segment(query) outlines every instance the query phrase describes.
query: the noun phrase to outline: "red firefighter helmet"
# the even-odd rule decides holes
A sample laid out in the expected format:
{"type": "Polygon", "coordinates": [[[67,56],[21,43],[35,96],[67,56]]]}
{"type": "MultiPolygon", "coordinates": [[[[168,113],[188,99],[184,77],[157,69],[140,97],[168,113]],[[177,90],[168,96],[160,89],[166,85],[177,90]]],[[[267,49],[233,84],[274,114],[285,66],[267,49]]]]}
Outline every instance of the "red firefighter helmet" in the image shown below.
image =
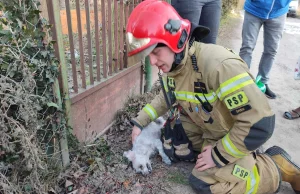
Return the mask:
{"type": "Polygon", "coordinates": [[[169,47],[173,52],[178,53],[182,51],[188,40],[189,35],[191,30],[191,24],[187,19],[182,19],[172,6],[166,2],[157,0],[145,0],[135,7],[130,16],[128,22],[126,30],[126,34],[127,38],[129,51],[127,56],[142,55],[139,57],[145,57],[155,48],[157,44],[162,43],[169,47]]]}

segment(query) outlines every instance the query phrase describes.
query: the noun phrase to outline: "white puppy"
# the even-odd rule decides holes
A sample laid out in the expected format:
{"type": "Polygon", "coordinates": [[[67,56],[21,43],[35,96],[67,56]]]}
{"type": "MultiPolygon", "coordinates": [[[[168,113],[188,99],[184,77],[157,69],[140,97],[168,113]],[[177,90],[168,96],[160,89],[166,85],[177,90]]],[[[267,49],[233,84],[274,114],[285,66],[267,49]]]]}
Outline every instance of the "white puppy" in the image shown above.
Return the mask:
{"type": "Polygon", "coordinates": [[[163,162],[169,165],[171,164],[171,160],[168,157],[164,152],[162,143],[160,139],[161,135],[161,127],[162,129],[165,122],[165,120],[161,117],[158,118],[158,119],[152,122],[142,130],[141,134],[137,137],[133,145],[133,146],[132,150],[126,151],[124,152],[123,156],[127,158],[128,158],[128,160],[132,162],[132,165],[136,172],[137,173],[141,173],[144,175],[151,173],[152,169],[150,159],[150,157],[154,155],[158,151],[161,157],[163,162]]]}

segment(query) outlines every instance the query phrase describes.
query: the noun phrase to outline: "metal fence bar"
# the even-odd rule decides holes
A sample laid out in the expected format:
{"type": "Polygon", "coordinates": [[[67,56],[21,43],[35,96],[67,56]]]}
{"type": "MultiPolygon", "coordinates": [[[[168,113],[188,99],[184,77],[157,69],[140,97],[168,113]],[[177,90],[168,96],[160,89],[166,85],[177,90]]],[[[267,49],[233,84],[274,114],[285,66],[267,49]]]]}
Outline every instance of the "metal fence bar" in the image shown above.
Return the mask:
{"type": "Polygon", "coordinates": [[[108,0],[108,10],[107,8],[108,12],[108,46],[109,46],[108,50],[108,54],[109,70],[109,75],[112,75],[112,27],[111,12],[112,6],[111,8],[112,3],[111,5],[111,0],[108,0]]]}
{"type": "Polygon", "coordinates": [[[115,73],[119,72],[118,71],[118,61],[119,63],[118,56],[118,18],[119,20],[118,13],[118,0],[114,0],[114,36],[115,50],[115,54],[114,59],[115,65],[114,70],[115,68],[115,73]]]}
{"type": "Polygon", "coordinates": [[[80,60],[81,74],[82,84],[82,88],[86,89],[86,79],[85,75],[84,60],[83,42],[82,39],[82,32],[81,17],[81,13],[79,0],[76,0],[76,11],[77,17],[78,33],[78,37],[80,53],[80,60]]]}
{"type": "Polygon", "coordinates": [[[96,56],[97,72],[97,81],[101,81],[100,72],[100,65],[101,67],[100,60],[100,50],[99,35],[99,31],[98,14],[98,6],[97,2],[99,1],[95,0],[94,1],[94,14],[95,30],[95,38],[96,52],[96,56]]]}
{"type": "Polygon", "coordinates": [[[128,1],[129,10],[129,14],[130,16],[131,12],[132,1],[128,1]]]}
{"type": "Polygon", "coordinates": [[[120,4],[120,15],[119,20],[120,18],[120,25],[119,29],[120,33],[120,39],[119,52],[119,56],[120,70],[124,69],[123,68],[123,57],[124,43],[123,39],[124,29],[123,25],[124,23],[124,7],[123,0],[119,0],[120,4]]]}
{"type": "Polygon", "coordinates": [[[124,28],[126,31],[126,27],[128,22],[129,15],[130,11],[129,13],[130,9],[129,11],[130,6],[130,2],[127,1],[124,7],[125,7],[125,23],[124,28]]]}
{"type": "Polygon", "coordinates": [[[88,49],[88,58],[89,70],[90,84],[92,85],[94,84],[93,71],[93,63],[92,48],[91,33],[91,29],[90,24],[91,26],[90,13],[90,9],[89,0],[85,0],[85,4],[86,20],[87,33],[88,49]]]}
{"type": "MultiPolygon", "coordinates": [[[[127,49],[126,34],[125,34],[124,38],[123,42],[124,40],[124,68],[127,68],[128,66],[128,62],[127,51],[128,53],[127,49]]],[[[126,33],[126,28],[128,21],[129,14],[129,10],[130,2],[127,1],[126,5],[125,3],[125,23],[124,27],[125,29],[124,33],[126,33]]]]}
{"type": "MultiPolygon", "coordinates": [[[[49,23],[53,25],[51,26],[52,36],[52,40],[53,38],[56,42],[57,40],[57,33],[55,20],[55,16],[53,12],[53,2],[49,0],[47,0],[47,7],[48,11],[49,23]]],[[[63,89],[61,88],[63,88],[62,82],[63,84],[62,77],[61,68],[59,68],[58,81],[59,79],[59,88],[63,89]]],[[[53,46],[55,51],[55,55],[58,59],[60,55],[59,52],[58,44],[54,44],[53,46]]]]}
{"type": "Polygon", "coordinates": [[[107,69],[106,52],[106,24],[105,7],[105,0],[101,0],[101,5],[102,21],[102,47],[103,51],[102,49],[103,57],[102,55],[103,59],[103,72],[104,78],[107,78],[107,69]]]}
{"type": "Polygon", "coordinates": [[[130,15],[131,13],[132,12],[134,7],[135,7],[135,0],[130,1],[132,2],[130,8],[130,15]]]}
{"type": "Polygon", "coordinates": [[[70,9],[70,5],[69,0],[65,0],[66,11],[68,27],[68,35],[70,47],[70,52],[71,60],[72,70],[73,86],[74,92],[77,93],[78,91],[78,85],[77,76],[76,63],[75,56],[74,52],[75,52],[73,36],[72,27],[72,23],[70,9]]]}

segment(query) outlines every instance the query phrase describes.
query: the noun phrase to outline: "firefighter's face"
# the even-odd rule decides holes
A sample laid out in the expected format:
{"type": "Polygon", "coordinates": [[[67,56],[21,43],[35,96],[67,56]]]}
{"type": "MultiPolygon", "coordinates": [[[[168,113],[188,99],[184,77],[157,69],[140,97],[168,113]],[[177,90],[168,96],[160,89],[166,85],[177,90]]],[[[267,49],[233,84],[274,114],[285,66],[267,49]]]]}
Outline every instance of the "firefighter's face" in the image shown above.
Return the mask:
{"type": "Polygon", "coordinates": [[[149,57],[151,65],[157,66],[162,72],[166,73],[170,71],[173,63],[175,54],[169,47],[165,46],[161,47],[156,47],[149,55],[149,57]]]}

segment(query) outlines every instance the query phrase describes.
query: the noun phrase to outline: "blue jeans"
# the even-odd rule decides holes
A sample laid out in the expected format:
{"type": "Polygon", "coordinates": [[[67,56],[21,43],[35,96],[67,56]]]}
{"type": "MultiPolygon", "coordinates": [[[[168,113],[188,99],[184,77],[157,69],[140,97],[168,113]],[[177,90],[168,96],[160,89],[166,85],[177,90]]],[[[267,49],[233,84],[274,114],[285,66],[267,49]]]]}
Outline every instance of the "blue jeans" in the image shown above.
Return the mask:
{"type": "Polygon", "coordinates": [[[252,53],[256,44],[258,35],[261,27],[263,24],[264,42],[264,50],[260,60],[258,74],[262,76],[261,81],[266,84],[268,83],[270,71],[275,59],[281,38],[282,38],[283,31],[286,18],[286,14],[276,18],[270,19],[262,19],[255,16],[247,12],[245,12],[243,27],[242,34],[242,46],[239,54],[242,59],[246,62],[249,68],[251,67],[252,53]]]}
{"type": "Polygon", "coordinates": [[[200,25],[210,28],[210,34],[202,40],[202,42],[207,43],[211,43],[215,44],[217,38],[220,20],[221,14],[221,10],[222,4],[221,0],[172,0],[171,3],[172,5],[176,10],[182,18],[187,19],[191,22],[200,25]]]}

